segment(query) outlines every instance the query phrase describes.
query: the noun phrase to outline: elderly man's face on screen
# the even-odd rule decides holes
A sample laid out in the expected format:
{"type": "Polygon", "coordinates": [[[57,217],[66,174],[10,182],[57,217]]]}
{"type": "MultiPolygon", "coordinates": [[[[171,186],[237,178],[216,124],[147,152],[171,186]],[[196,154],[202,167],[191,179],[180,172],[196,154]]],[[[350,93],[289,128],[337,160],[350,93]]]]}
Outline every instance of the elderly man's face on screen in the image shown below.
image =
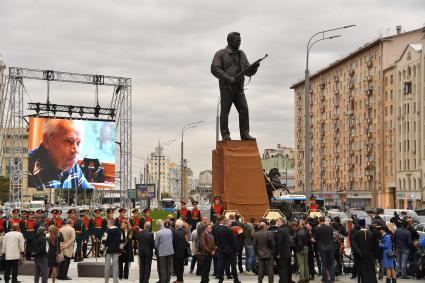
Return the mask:
{"type": "Polygon", "coordinates": [[[43,130],[43,146],[47,149],[50,160],[56,168],[64,172],[70,170],[78,159],[79,150],[81,139],[81,133],[72,120],[60,120],[56,119],[47,121],[43,130]]]}

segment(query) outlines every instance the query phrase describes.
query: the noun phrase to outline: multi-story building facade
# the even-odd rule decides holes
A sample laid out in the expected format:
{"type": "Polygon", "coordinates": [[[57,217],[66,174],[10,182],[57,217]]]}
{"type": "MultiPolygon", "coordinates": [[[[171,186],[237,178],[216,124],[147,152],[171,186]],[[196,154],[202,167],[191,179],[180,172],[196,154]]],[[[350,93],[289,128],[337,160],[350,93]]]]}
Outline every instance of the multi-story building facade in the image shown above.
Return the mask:
{"type": "Polygon", "coordinates": [[[295,189],[295,173],[294,169],[295,157],[295,150],[292,148],[282,146],[278,143],[277,148],[273,149],[264,149],[262,159],[262,166],[267,174],[271,169],[276,168],[278,169],[281,175],[281,182],[286,184],[287,188],[292,192],[296,192],[295,189]]]}
{"type": "Polygon", "coordinates": [[[170,194],[170,173],[169,166],[170,162],[169,158],[164,155],[163,146],[159,147],[156,147],[154,152],[150,155],[147,162],[148,166],[148,183],[152,183],[156,184],[157,192],[158,194],[158,187],[161,194],[163,193],[170,194]]]}
{"type": "Polygon", "coordinates": [[[396,117],[395,134],[395,161],[397,186],[396,197],[396,203],[397,207],[411,209],[422,208],[423,193],[424,189],[423,184],[423,179],[425,171],[425,145],[424,136],[425,117],[424,112],[425,108],[424,81],[424,67],[423,44],[425,40],[414,44],[409,44],[405,49],[399,60],[396,61],[393,68],[395,81],[394,91],[395,97],[395,113],[396,117]]]}
{"type": "Polygon", "coordinates": [[[313,194],[322,195],[327,203],[338,205],[346,204],[352,207],[393,207],[395,190],[393,158],[391,156],[394,142],[388,132],[395,123],[390,124],[390,119],[385,117],[385,107],[392,106],[385,100],[384,73],[400,56],[407,44],[420,41],[423,35],[422,29],[401,33],[399,29],[397,35],[380,38],[365,45],[354,52],[312,75],[310,79],[310,127],[304,130],[304,81],[298,82],[291,86],[295,93],[295,133],[296,155],[295,159],[296,177],[296,190],[305,191],[304,182],[304,138],[305,130],[311,137],[311,185],[313,194]]]}

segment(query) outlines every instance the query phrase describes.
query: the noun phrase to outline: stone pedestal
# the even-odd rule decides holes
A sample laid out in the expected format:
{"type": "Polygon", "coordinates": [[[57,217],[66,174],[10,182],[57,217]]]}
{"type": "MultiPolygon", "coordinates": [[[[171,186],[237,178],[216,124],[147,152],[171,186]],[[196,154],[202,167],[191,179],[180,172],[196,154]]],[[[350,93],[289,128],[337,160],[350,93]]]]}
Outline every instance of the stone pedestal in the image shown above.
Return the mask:
{"type": "Polygon", "coordinates": [[[262,165],[256,141],[219,141],[212,153],[212,161],[213,177],[212,175],[213,196],[218,195],[222,197],[223,202],[225,209],[232,210],[238,210],[246,222],[251,216],[257,220],[261,218],[269,207],[263,173],[262,165]]]}

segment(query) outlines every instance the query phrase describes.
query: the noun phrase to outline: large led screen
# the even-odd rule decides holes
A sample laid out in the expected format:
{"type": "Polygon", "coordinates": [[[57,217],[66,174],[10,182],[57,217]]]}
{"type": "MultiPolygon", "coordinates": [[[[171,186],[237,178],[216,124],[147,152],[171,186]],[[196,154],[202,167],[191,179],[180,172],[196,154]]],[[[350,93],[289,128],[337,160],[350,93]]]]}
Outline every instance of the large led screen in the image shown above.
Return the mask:
{"type": "Polygon", "coordinates": [[[40,189],[48,188],[85,189],[114,187],[115,177],[115,122],[45,118],[31,117],[29,123],[29,156],[28,183],[29,187],[40,189]]]}

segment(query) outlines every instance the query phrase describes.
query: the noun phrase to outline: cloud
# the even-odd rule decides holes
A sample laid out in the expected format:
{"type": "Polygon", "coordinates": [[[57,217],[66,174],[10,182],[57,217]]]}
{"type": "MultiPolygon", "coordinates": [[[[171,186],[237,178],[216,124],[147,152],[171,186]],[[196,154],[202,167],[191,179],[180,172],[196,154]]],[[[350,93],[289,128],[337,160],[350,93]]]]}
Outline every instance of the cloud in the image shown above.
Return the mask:
{"type": "MultiPolygon", "coordinates": [[[[210,64],[215,51],[224,47],[226,34],[231,31],[240,31],[242,35],[242,46],[251,62],[269,52],[270,57],[262,63],[259,72],[252,80],[246,93],[250,110],[252,134],[257,137],[260,150],[280,144],[288,146],[294,146],[294,100],[290,85],[304,76],[305,60],[305,47],[308,37],[319,30],[350,24],[358,24],[356,28],[337,32],[343,37],[330,41],[322,42],[314,47],[311,54],[310,68],[313,72],[381,35],[394,34],[396,25],[400,24],[407,30],[422,27],[425,7],[420,0],[405,2],[393,1],[355,1],[345,2],[334,0],[312,1],[285,1],[277,0],[261,1],[225,0],[209,1],[190,0],[96,1],[71,0],[65,1],[45,0],[31,1],[3,0],[0,4],[0,51],[7,65],[131,77],[133,84],[133,150],[135,156],[143,158],[154,149],[159,140],[177,139],[164,150],[175,161],[179,161],[181,128],[185,123],[202,120],[206,123],[185,133],[185,156],[196,173],[211,168],[211,151],[215,146],[215,120],[217,99],[219,94],[217,81],[210,73],[210,64]]],[[[52,84],[51,100],[56,103],[94,104],[94,87],[52,84]]],[[[46,92],[44,83],[27,83],[28,94],[33,101],[45,100],[46,92]]],[[[233,107],[230,126],[233,138],[238,138],[237,116],[233,107]]],[[[113,92],[110,88],[101,89],[100,101],[106,106],[113,92]]],[[[138,172],[143,163],[140,159],[134,159],[134,169],[138,172]]]]}

